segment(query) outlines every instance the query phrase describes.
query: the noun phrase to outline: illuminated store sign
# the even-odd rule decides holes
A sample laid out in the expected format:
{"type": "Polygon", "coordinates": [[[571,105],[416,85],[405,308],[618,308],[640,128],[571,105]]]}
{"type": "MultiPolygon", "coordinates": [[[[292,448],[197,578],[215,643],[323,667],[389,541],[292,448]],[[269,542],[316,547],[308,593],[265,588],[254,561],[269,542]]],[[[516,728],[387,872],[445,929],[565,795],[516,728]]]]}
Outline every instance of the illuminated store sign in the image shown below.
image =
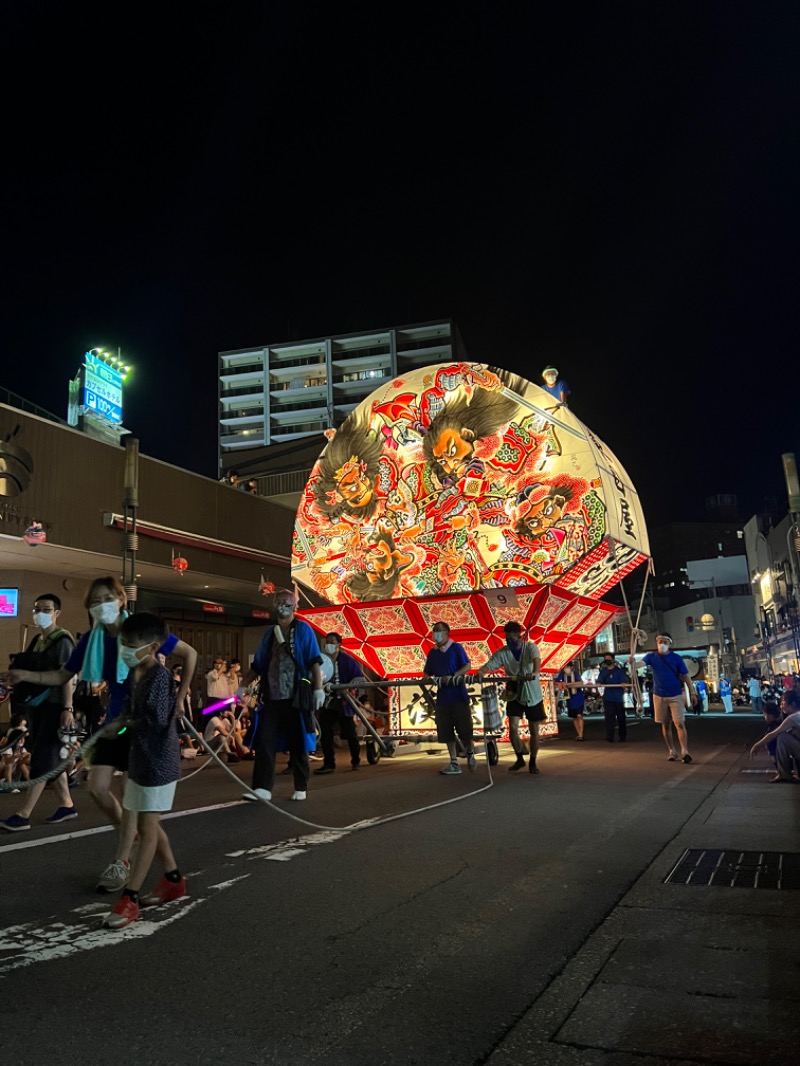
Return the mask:
{"type": "Polygon", "coordinates": [[[18,617],[18,604],[19,590],[15,588],[2,588],[0,591],[0,617],[18,617]]]}
{"type": "Polygon", "coordinates": [[[122,400],[123,376],[118,370],[91,353],[86,353],[84,366],[85,372],[83,395],[83,403],[84,407],[116,424],[122,424],[122,400]]]}

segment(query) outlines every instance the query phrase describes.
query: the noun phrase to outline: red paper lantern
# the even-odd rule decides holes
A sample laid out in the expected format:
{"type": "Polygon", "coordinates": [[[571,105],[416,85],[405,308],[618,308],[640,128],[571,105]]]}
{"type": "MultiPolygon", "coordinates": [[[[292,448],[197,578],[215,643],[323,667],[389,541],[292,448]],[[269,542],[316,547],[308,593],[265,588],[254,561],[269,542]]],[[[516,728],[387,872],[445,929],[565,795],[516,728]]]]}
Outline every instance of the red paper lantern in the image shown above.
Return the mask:
{"type": "Polygon", "coordinates": [[[23,532],[23,540],[32,547],[46,542],[46,534],[42,527],[41,523],[35,521],[23,532]]]}
{"type": "Polygon", "coordinates": [[[182,574],[189,568],[189,562],[183,557],[179,555],[172,558],[172,567],[177,573],[182,574]]]}

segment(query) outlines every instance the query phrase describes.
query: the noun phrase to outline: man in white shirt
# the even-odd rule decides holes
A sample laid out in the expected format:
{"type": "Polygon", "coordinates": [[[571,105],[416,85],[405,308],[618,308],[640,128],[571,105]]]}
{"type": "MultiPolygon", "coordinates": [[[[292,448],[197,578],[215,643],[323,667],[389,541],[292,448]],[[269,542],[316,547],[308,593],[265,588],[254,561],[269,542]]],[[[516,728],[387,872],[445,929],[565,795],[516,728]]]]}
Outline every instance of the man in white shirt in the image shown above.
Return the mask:
{"type": "Polygon", "coordinates": [[[753,713],[762,714],[763,706],[761,683],[759,677],[752,677],[748,679],[748,689],[753,713]]]}
{"type": "Polygon", "coordinates": [[[212,668],[206,675],[206,706],[219,701],[229,698],[231,694],[225,667],[225,661],[220,657],[216,657],[212,668]]]}
{"type": "Polygon", "coordinates": [[[502,666],[509,679],[506,712],[509,719],[509,732],[511,743],[516,755],[516,762],[508,769],[513,772],[525,767],[523,743],[519,736],[520,717],[527,717],[530,731],[530,749],[529,772],[538,775],[537,758],[539,747],[539,723],[546,720],[541,686],[539,681],[541,662],[539,650],[535,642],[523,640],[521,626],[516,622],[509,622],[505,625],[506,647],[499,649],[478,671],[480,678],[502,666]]]}

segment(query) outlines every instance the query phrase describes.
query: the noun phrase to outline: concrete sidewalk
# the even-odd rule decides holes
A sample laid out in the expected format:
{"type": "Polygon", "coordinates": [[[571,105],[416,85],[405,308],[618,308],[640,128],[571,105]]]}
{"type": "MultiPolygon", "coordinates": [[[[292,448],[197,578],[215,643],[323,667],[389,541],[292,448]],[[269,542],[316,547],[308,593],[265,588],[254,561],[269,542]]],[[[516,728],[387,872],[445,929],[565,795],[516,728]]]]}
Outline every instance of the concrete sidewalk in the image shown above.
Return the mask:
{"type": "MultiPolygon", "coordinates": [[[[688,849],[724,849],[736,852],[727,880],[754,877],[765,852],[800,853],[800,785],[769,785],[773,769],[765,756],[751,762],[745,750],[705,800],[517,1024],[488,1060],[491,1066],[514,1066],[534,1062],[541,1066],[639,1066],[706,1063],[789,1066],[799,1061],[800,937],[800,867],[791,889],[664,883],[688,849]]],[[[696,764],[679,787],[691,787],[690,775],[701,770],[696,764]]]]}

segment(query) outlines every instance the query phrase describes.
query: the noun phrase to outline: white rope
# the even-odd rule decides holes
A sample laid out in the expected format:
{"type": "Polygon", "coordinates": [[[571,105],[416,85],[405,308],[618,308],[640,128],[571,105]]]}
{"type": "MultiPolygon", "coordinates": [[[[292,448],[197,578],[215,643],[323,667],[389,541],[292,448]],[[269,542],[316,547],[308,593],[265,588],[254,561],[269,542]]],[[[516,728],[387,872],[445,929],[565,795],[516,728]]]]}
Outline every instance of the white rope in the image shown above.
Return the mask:
{"type": "MultiPolygon", "coordinates": [[[[630,641],[629,658],[632,662],[631,677],[631,684],[635,707],[635,711],[638,717],[642,717],[644,704],[635,663],[636,648],[646,643],[648,635],[644,630],[639,629],[639,624],[643,608],[648,579],[652,566],[652,559],[649,559],[645,575],[636,621],[633,619],[623,581],[620,577],[619,585],[630,629],[630,641]]],[[[613,559],[615,568],[617,567],[616,548],[614,541],[609,539],[610,553],[613,559]]]]}
{"type": "MultiPolygon", "coordinates": [[[[489,760],[488,744],[484,747],[489,783],[474,791],[420,808],[374,820],[368,820],[344,826],[331,826],[318,824],[297,816],[269,801],[258,799],[259,802],[297,823],[316,830],[348,833],[379,826],[387,823],[416,815],[467,799],[472,798],[494,786],[489,760]]],[[[190,733],[205,746],[212,756],[236,783],[239,788],[246,788],[238,777],[213,753],[188,720],[184,718],[184,724],[190,733]]],[[[252,791],[248,789],[246,795],[252,795],[252,791]]]]}

